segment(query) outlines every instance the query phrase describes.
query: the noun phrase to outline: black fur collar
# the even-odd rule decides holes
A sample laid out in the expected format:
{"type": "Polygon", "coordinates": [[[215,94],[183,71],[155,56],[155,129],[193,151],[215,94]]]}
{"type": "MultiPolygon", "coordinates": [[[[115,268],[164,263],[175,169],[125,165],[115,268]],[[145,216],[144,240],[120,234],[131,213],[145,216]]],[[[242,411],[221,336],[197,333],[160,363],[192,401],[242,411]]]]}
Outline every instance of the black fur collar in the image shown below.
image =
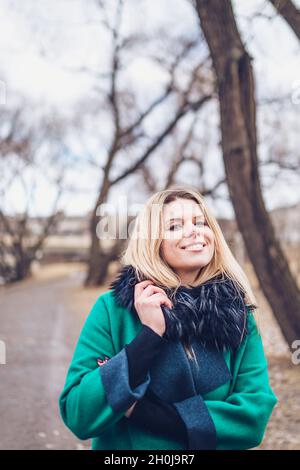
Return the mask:
{"type": "MultiPolygon", "coordinates": [[[[174,307],[170,309],[162,304],[162,309],[166,323],[166,330],[163,336],[167,339],[176,341],[180,340],[188,346],[196,338],[206,347],[224,351],[229,348],[234,352],[238,347],[247,333],[246,323],[247,313],[244,294],[230,278],[219,275],[203,284],[195,287],[189,288],[182,286],[178,289],[172,300],[174,307]]],[[[110,285],[117,304],[137,314],[134,304],[134,286],[138,281],[133,266],[126,265],[121,268],[116,278],[110,285]]],[[[164,288],[169,298],[174,289],[164,288]]],[[[252,305],[247,305],[250,309],[257,308],[252,305]]]]}

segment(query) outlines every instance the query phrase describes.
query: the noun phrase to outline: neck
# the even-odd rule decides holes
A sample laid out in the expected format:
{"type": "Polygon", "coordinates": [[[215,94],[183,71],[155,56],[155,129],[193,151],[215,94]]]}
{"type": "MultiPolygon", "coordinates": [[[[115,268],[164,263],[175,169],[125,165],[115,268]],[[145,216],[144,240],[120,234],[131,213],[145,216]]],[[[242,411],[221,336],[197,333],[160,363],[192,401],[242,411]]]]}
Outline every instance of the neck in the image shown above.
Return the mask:
{"type": "Polygon", "coordinates": [[[188,285],[192,286],[194,284],[197,277],[199,273],[199,267],[198,269],[189,271],[185,270],[176,270],[177,273],[180,278],[183,285],[188,285]]]}

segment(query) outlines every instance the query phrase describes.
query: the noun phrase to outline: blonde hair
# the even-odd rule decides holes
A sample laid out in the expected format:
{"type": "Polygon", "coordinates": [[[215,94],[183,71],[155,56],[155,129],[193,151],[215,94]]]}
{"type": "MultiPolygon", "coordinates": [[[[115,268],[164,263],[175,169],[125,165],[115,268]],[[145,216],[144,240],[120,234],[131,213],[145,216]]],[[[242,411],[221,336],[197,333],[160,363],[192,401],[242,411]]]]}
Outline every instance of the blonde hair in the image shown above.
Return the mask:
{"type": "MultiPolygon", "coordinates": [[[[206,222],[213,232],[215,237],[215,249],[212,259],[208,265],[199,269],[199,273],[195,281],[195,285],[201,285],[219,274],[226,275],[244,291],[246,304],[257,306],[257,302],[246,274],[232,253],[225,239],[219,224],[207,205],[203,197],[197,190],[190,187],[176,187],[155,193],[148,199],[136,218],[133,230],[127,248],[122,254],[120,262],[124,265],[129,264],[135,268],[137,279],[150,279],[159,287],[174,288],[172,298],[176,293],[177,289],[182,285],[181,279],[168,264],[164,259],[161,250],[161,246],[164,234],[163,206],[177,199],[186,199],[193,200],[198,203],[204,215],[206,222]]],[[[185,348],[189,358],[191,351],[185,348]]]]}

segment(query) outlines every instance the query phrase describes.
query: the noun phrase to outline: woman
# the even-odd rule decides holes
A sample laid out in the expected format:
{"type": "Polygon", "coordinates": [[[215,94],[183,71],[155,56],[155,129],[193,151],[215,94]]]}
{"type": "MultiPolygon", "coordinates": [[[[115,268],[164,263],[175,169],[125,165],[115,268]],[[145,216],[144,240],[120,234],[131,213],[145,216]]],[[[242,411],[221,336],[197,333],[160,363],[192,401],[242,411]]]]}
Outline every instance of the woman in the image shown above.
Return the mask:
{"type": "Polygon", "coordinates": [[[262,440],[269,418],[278,400],[269,384],[268,369],[262,342],[253,313],[256,301],[246,276],[231,252],[217,222],[199,192],[189,188],[178,188],[158,192],[150,198],[136,219],[133,232],[122,258],[123,266],[107,292],[101,294],[92,309],[82,329],[59,401],[61,415],[65,424],[80,439],[92,438],[92,449],[195,449],[248,449],[258,446],[262,440]]]}

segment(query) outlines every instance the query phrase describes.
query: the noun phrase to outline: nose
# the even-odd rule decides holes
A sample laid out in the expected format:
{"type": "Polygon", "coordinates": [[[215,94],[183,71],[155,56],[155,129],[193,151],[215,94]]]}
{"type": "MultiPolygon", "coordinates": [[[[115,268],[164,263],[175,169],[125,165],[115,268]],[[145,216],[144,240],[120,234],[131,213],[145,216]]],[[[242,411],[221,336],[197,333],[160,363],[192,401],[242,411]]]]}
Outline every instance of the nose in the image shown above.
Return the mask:
{"type": "Polygon", "coordinates": [[[192,222],[188,222],[184,227],[184,231],[183,235],[188,238],[192,236],[193,235],[197,234],[198,230],[199,232],[199,227],[195,226],[192,222]]]}

